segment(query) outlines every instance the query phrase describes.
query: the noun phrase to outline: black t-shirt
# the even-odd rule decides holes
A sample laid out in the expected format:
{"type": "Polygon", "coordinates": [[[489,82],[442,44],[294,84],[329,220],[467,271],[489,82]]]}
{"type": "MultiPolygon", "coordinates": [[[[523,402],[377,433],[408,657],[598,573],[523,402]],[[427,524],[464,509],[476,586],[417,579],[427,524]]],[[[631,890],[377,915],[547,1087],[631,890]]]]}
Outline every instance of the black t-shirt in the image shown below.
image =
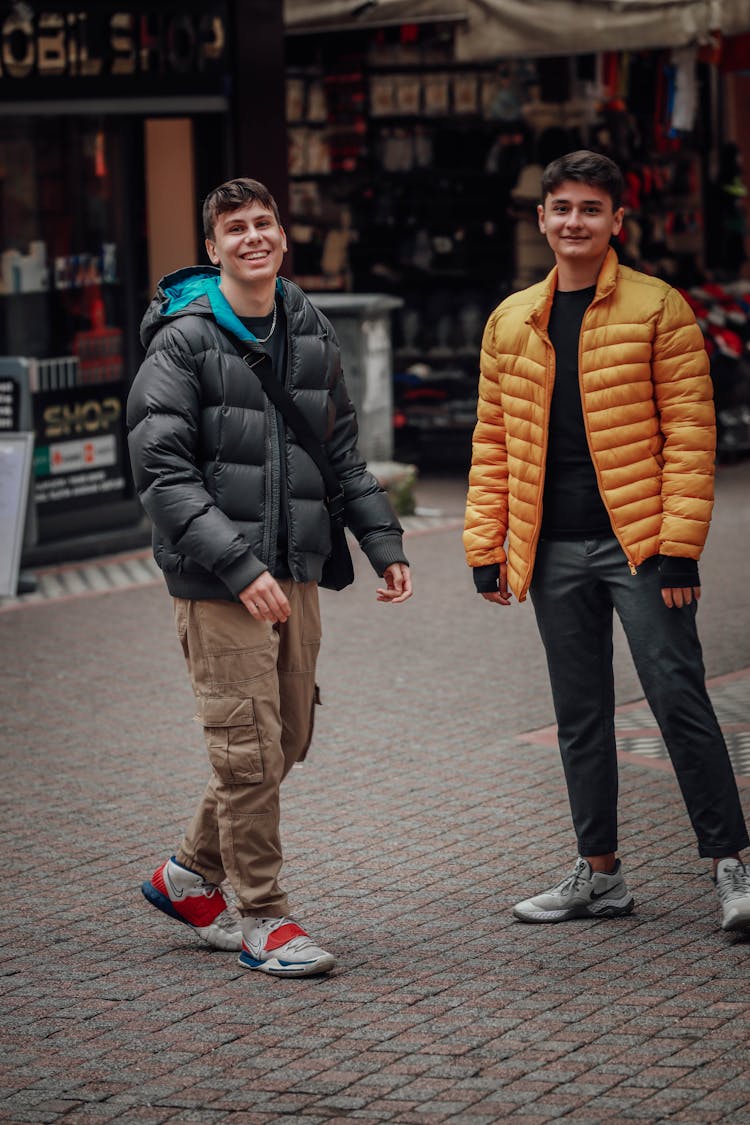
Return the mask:
{"type": "MultiPolygon", "coordinates": [[[[256,338],[272,360],[274,374],[283,384],[286,367],[286,319],[282,301],[276,295],[276,324],[273,332],[268,339],[273,322],[273,312],[264,317],[239,317],[241,322],[256,338]]],[[[287,486],[284,433],[285,429],[285,421],[277,409],[276,412],[277,424],[281,440],[281,501],[277,542],[276,561],[272,569],[273,576],[277,578],[287,578],[291,576],[287,561],[288,549],[287,498],[287,486]]]]}
{"type": "Polygon", "coordinates": [[[548,539],[565,539],[601,538],[613,535],[612,525],[601,497],[586,437],[580,391],[578,363],[580,331],[584,314],[596,293],[594,286],[582,290],[555,292],[548,329],[556,359],[556,373],[552,396],[543,504],[541,536],[548,539]]]}
{"type": "Polygon", "coordinates": [[[286,337],[286,320],[284,312],[283,303],[277,295],[275,299],[276,317],[276,324],[272,335],[267,339],[273,323],[273,311],[265,317],[240,317],[241,323],[261,342],[264,349],[270,356],[273,364],[274,373],[282,380],[285,367],[286,337]]]}

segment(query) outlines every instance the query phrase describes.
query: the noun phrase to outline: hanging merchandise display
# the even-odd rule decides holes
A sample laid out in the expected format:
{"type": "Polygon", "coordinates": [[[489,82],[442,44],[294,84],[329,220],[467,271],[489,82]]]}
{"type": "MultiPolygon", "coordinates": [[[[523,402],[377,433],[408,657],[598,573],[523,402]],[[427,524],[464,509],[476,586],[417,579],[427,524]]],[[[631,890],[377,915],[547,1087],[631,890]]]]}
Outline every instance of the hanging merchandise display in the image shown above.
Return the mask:
{"type": "Polygon", "coordinates": [[[427,442],[426,433],[441,429],[440,450],[453,440],[462,457],[468,453],[481,325],[503,295],[543,278],[553,262],[538,228],[537,211],[543,166],[566,152],[587,147],[611,156],[624,170],[626,214],[616,248],[623,262],[689,291],[716,277],[725,280],[743,262],[744,187],[739,170],[725,162],[716,177],[715,206],[706,212],[707,172],[715,105],[711,68],[719,66],[721,48],[708,61],[706,51],[688,43],[675,48],[606,50],[588,54],[459,61],[457,25],[430,23],[377,28],[367,33],[288,39],[292,238],[297,276],[306,289],[393,293],[405,303],[393,319],[396,395],[402,451],[427,442]],[[704,229],[704,214],[718,230],[704,229]]]}
{"type": "Polygon", "coordinates": [[[717,420],[717,451],[719,458],[726,461],[750,453],[750,281],[737,280],[721,284],[711,281],[681,292],[690,305],[703,332],[710,360],[717,420]]]}

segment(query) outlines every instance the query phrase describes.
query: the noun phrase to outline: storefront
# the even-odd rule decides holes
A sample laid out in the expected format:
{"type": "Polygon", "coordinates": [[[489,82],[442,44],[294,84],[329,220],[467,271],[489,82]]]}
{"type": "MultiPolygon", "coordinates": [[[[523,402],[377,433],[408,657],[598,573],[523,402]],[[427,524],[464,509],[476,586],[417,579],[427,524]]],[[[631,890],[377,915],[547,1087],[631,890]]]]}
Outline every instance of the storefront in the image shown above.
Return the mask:
{"type": "Polygon", "coordinates": [[[750,29],[750,4],[661,3],[623,4],[535,0],[422,0],[416,3],[387,0],[367,5],[287,1],[287,116],[289,121],[291,229],[297,271],[310,289],[392,292],[404,300],[403,310],[394,317],[398,425],[409,439],[401,450],[409,456],[419,429],[432,430],[441,451],[453,442],[466,455],[474,411],[477,358],[485,316],[505,294],[544,277],[553,262],[535,217],[543,165],[565,152],[584,147],[608,153],[623,167],[628,185],[627,217],[618,251],[625,262],[687,289],[716,278],[735,279],[742,238],[723,243],[716,237],[712,199],[722,145],[745,128],[745,111],[732,118],[726,71],[750,70],[750,51],[740,46],[739,33],[750,29]]]}
{"type": "Polygon", "coordinates": [[[160,6],[135,2],[61,3],[51,0],[44,5],[0,4],[0,363],[6,380],[12,371],[29,397],[36,443],[32,498],[37,530],[25,553],[27,562],[56,560],[61,542],[77,536],[99,536],[138,525],[143,517],[132,487],[125,440],[124,413],[128,388],[141,357],[137,327],[158,278],[168,270],[203,260],[199,200],[213,185],[234,174],[252,174],[276,183],[282,199],[286,191],[283,112],[282,32],[278,6],[266,0],[231,3],[187,0],[160,6]],[[251,28],[265,46],[264,61],[250,68],[251,28]]]}

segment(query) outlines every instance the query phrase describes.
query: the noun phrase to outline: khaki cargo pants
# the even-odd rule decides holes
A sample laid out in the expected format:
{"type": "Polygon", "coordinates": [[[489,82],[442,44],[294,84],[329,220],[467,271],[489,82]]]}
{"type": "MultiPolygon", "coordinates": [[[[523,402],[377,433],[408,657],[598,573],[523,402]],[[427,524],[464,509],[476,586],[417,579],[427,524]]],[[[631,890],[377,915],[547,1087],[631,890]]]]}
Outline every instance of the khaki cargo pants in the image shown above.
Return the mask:
{"type": "Polygon", "coordinates": [[[228,877],[236,893],[241,914],[251,916],[282,917],[288,913],[287,899],[278,882],[281,860],[279,786],[293,765],[304,758],[312,737],[317,692],[315,674],[321,631],[317,584],[279,580],[292,608],[288,622],[274,625],[256,621],[240,602],[174,599],[175,621],[197,703],[197,719],[203,726],[213,774],[175,859],[217,885],[228,877]]]}

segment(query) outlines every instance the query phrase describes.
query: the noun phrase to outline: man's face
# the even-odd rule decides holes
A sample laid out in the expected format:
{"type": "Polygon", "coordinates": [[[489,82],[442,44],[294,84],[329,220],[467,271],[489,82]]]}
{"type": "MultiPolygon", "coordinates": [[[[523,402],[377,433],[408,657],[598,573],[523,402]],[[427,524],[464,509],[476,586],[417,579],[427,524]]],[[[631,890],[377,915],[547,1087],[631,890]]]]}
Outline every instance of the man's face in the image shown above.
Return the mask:
{"type": "Polygon", "coordinates": [[[238,209],[222,213],[217,217],[214,227],[214,239],[206,239],[206,248],[210,261],[220,268],[224,278],[239,284],[267,283],[278,274],[287,245],[285,233],[272,212],[256,200],[238,209]]]}
{"type": "Polygon", "coordinates": [[[594,264],[602,261],[607,251],[610,237],[619,233],[622,225],[624,211],[622,207],[614,211],[610,194],[598,187],[573,181],[565,181],[545,197],[544,205],[537,208],[540,231],[545,235],[557,259],[567,263],[594,264]]]}

